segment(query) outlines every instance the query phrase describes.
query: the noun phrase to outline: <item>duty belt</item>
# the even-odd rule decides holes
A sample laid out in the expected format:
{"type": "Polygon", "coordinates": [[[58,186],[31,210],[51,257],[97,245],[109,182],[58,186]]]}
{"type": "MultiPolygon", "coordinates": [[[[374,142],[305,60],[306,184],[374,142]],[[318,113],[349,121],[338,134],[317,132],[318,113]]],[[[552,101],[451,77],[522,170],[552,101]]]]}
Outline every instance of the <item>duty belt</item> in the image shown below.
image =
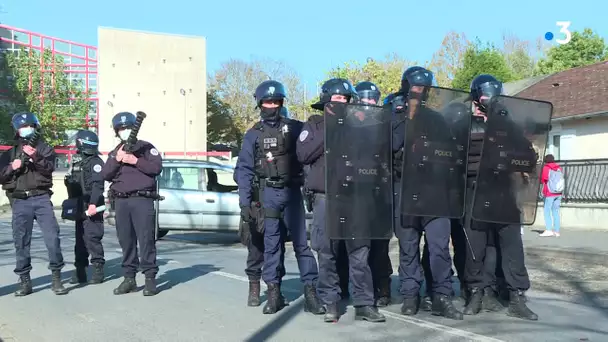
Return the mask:
{"type": "Polygon", "coordinates": [[[126,192],[118,192],[110,190],[109,192],[109,196],[113,198],[120,198],[139,197],[150,198],[156,200],[162,200],[165,198],[161,196],[155,191],[143,190],[142,190],[125,193],[126,192]]]}
{"type": "Polygon", "coordinates": [[[28,199],[28,198],[47,194],[51,194],[49,190],[44,190],[37,189],[33,190],[27,190],[25,191],[19,190],[11,192],[10,195],[12,198],[19,199],[28,199]]]}

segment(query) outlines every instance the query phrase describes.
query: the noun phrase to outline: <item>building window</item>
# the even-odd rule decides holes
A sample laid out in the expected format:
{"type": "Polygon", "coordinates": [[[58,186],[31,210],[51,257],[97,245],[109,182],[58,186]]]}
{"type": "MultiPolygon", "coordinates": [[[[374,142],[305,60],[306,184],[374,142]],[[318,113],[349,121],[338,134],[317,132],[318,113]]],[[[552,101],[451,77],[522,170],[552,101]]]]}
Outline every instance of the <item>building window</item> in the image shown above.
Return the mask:
{"type": "Polygon", "coordinates": [[[553,153],[555,160],[560,160],[560,144],[561,136],[559,135],[555,135],[554,134],[552,143],[553,147],[553,153]]]}

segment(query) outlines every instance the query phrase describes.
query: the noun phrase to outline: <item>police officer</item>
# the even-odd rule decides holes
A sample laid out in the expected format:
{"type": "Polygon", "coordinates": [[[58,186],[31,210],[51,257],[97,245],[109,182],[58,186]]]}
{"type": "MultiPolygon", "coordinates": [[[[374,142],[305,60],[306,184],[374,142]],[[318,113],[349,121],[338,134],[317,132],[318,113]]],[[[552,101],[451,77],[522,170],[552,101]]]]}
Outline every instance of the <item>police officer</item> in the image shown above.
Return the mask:
{"type": "MultiPolygon", "coordinates": [[[[264,261],[264,245],[263,220],[256,220],[260,218],[259,214],[254,214],[255,219],[254,222],[246,222],[241,219],[241,241],[248,249],[245,272],[249,280],[249,288],[247,305],[251,307],[256,307],[262,304],[260,296],[261,288],[260,283],[264,261]],[[257,227],[259,223],[262,227],[257,227]]],[[[259,187],[259,182],[254,181],[252,188],[253,193],[251,194],[252,202],[251,206],[253,211],[259,210],[261,193],[259,187]]],[[[280,283],[285,274],[284,258],[285,252],[285,239],[283,238],[280,245],[281,250],[280,277],[280,283]]],[[[280,114],[283,118],[288,119],[291,117],[287,107],[281,107],[280,114]]],[[[285,227],[281,224],[281,231],[282,237],[286,235],[285,227]]],[[[238,183],[236,171],[233,175],[234,183],[238,183]]]]}
{"type": "MultiPolygon", "coordinates": [[[[340,299],[341,290],[337,266],[337,261],[341,241],[330,240],[326,235],[325,228],[325,159],[324,136],[324,117],[320,115],[312,115],[305,124],[297,142],[298,161],[310,166],[306,182],[307,188],[314,192],[313,213],[313,226],[311,234],[311,244],[318,253],[320,269],[318,289],[319,297],[326,306],[325,322],[336,322],[339,318],[338,303],[340,299]]],[[[373,279],[368,258],[369,258],[370,240],[344,240],[349,259],[350,282],[353,286],[353,304],[355,308],[355,319],[376,322],[385,322],[385,317],[378,310],[374,302],[373,279]]],[[[337,78],[326,81],[322,86],[319,101],[312,105],[312,109],[323,110],[326,103],[333,102],[354,102],[357,96],[356,90],[348,80],[337,78]]]]}
{"type": "MultiPolygon", "coordinates": [[[[423,232],[429,248],[430,267],[432,271],[432,314],[460,320],[464,317],[455,307],[452,302],[453,291],[451,282],[452,266],[449,249],[449,243],[451,226],[449,218],[442,218],[403,216],[401,220],[401,224],[396,227],[395,231],[400,247],[400,261],[399,272],[401,283],[400,291],[404,298],[404,302],[401,309],[403,315],[415,315],[418,311],[420,304],[420,288],[423,281],[420,260],[420,239],[423,232]]],[[[414,66],[406,70],[402,77],[402,92],[411,98],[420,101],[425,87],[433,85],[433,74],[428,70],[419,66],[414,66]]],[[[396,153],[405,146],[405,137],[402,130],[394,131],[396,135],[393,148],[396,153]]],[[[415,109],[416,102],[408,103],[406,113],[415,109]]],[[[402,178],[402,182],[406,180],[402,178]]]]}
{"type": "MultiPolygon", "coordinates": [[[[537,320],[538,316],[526,306],[525,291],[529,289],[530,283],[524,260],[524,254],[522,241],[520,233],[520,225],[503,225],[477,221],[465,216],[465,227],[470,244],[471,251],[466,254],[465,281],[470,294],[464,313],[471,315],[477,314],[484,308],[494,307],[483,302],[495,301],[495,297],[487,289],[491,284],[486,272],[484,272],[489,234],[496,234],[496,241],[503,260],[502,264],[505,280],[509,289],[509,297],[508,315],[530,320],[537,320]]],[[[469,153],[469,176],[468,185],[471,189],[466,193],[472,193],[479,167],[487,119],[487,105],[492,97],[502,94],[502,83],[492,75],[482,74],[472,80],[470,92],[475,108],[469,153]]],[[[466,213],[470,215],[471,210],[467,209],[466,213]]]]}
{"type": "MultiPolygon", "coordinates": [[[[389,255],[389,248],[390,240],[385,240],[373,239],[371,243],[369,262],[373,277],[374,287],[377,307],[384,307],[390,305],[391,297],[391,276],[393,272],[392,266],[389,255]]],[[[380,101],[381,93],[377,85],[369,81],[365,81],[357,84],[355,88],[361,102],[372,105],[378,105],[380,101]]]]}
{"type": "Polygon", "coordinates": [[[136,116],[128,112],[122,112],[115,115],[112,120],[112,125],[117,136],[121,141],[109,155],[107,161],[102,170],[103,179],[112,183],[110,187],[109,195],[114,202],[116,221],[117,236],[123,253],[122,265],[124,274],[124,280],[114,291],[115,296],[135,291],[137,287],[135,276],[140,266],[145,278],[144,296],[152,296],[157,294],[156,281],[156,275],[158,271],[154,229],[155,229],[155,216],[154,201],[158,199],[156,191],[156,177],[162,172],[162,158],[156,148],[150,143],[144,140],[128,141],[132,129],[136,129],[136,116]]]}
{"type": "Polygon", "coordinates": [[[32,268],[31,262],[30,249],[34,219],[39,224],[49,256],[49,267],[52,272],[52,291],[58,295],[64,295],[68,292],[61,283],[61,273],[64,263],[60,245],[59,226],[55,216],[51,202],[52,174],[54,170],[56,155],[52,148],[40,139],[41,125],[35,114],[31,113],[18,113],[13,116],[11,121],[15,134],[16,144],[0,157],[0,182],[8,197],[12,208],[12,226],[14,242],[16,253],[16,266],[14,271],[20,278],[19,289],[15,292],[15,296],[25,296],[33,293],[30,272],[32,268]]]}
{"type": "Polygon", "coordinates": [[[79,130],[75,136],[78,159],[72,166],[71,171],[65,178],[65,183],[70,198],[74,198],[77,206],[75,211],[78,216],[75,220],[75,270],[71,280],[72,284],[87,283],[87,268],[90,261],[93,266],[93,273],[89,283],[94,284],[102,283],[104,279],[104,249],[101,241],[104,235],[103,212],[105,200],[103,195],[104,189],[104,182],[101,173],[104,163],[99,156],[98,146],[99,142],[97,134],[88,130],[79,130]],[[83,213],[82,207],[87,208],[83,213]]]}
{"type": "Polygon", "coordinates": [[[287,119],[279,115],[286,96],[286,90],[280,82],[272,80],[261,82],[253,95],[260,110],[261,120],[245,133],[235,170],[235,177],[238,185],[242,219],[246,222],[251,222],[255,219],[252,205],[252,186],[258,181],[263,218],[264,250],[264,265],[262,271],[262,277],[268,288],[268,300],[263,309],[263,314],[274,314],[284,307],[285,303],[281,292],[281,277],[282,251],[280,247],[284,240],[282,224],[289,230],[299,267],[301,280],[304,284],[305,310],[314,314],[320,314],[324,312],[316,295],[316,285],[318,277],[317,263],[308,244],[305,223],[305,214],[302,194],[300,188],[303,183],[302,164],[297,161],[295,150],[295,141],[300,133],[303,124],[299,121],[287,119]]]}

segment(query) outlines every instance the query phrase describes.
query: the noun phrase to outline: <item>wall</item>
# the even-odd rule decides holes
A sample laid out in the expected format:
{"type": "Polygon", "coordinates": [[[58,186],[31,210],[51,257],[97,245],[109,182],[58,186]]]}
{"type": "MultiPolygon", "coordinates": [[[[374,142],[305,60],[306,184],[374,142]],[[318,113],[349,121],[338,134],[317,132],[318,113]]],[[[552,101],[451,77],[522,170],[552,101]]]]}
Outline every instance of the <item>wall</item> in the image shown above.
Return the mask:
{"type": "Polygon", "coordinates": [[[206,40],[202,37],[190,37],[104,28],[98,28],[98,59],[99,123],[100,151],[105,152],[112,150],[118,142],[111,126],[111,119],[117,113],[123,111],[135,112],[142,111],[148,114],[140,132],[140,138],[152,142],[160,151],[168,153],[182,153],[186,151],[205,152],[206,148],[207,133],[206,128],[206,40]],[[179,91],[185,89],[185,96],[179,91]]]}
{"type": "Polygon", "coordinates": [[[559,159],[565,160],[578,159],[597,159],[608,158],[608,150],[601,148],[608,143],[608,117],[595,117],[595,118],[571,120],[552,123],[553,128],[550,134],[548,152],[556,154],[553,144],[553,136],[560,135],[560,144],[559,159]]]}

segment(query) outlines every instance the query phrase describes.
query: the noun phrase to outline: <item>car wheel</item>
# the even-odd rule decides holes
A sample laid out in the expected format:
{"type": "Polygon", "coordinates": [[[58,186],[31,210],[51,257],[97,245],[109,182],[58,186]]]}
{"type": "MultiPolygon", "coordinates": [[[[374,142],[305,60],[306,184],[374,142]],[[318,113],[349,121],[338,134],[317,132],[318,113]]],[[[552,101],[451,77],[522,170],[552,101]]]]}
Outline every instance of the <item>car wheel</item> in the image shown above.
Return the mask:
{"type": "Polygon", "coordinates": [[[159,229],[157,235],[157,240],[159,240],[166,236],[167,235],[169,231],[167,230],[159,229]]]}

